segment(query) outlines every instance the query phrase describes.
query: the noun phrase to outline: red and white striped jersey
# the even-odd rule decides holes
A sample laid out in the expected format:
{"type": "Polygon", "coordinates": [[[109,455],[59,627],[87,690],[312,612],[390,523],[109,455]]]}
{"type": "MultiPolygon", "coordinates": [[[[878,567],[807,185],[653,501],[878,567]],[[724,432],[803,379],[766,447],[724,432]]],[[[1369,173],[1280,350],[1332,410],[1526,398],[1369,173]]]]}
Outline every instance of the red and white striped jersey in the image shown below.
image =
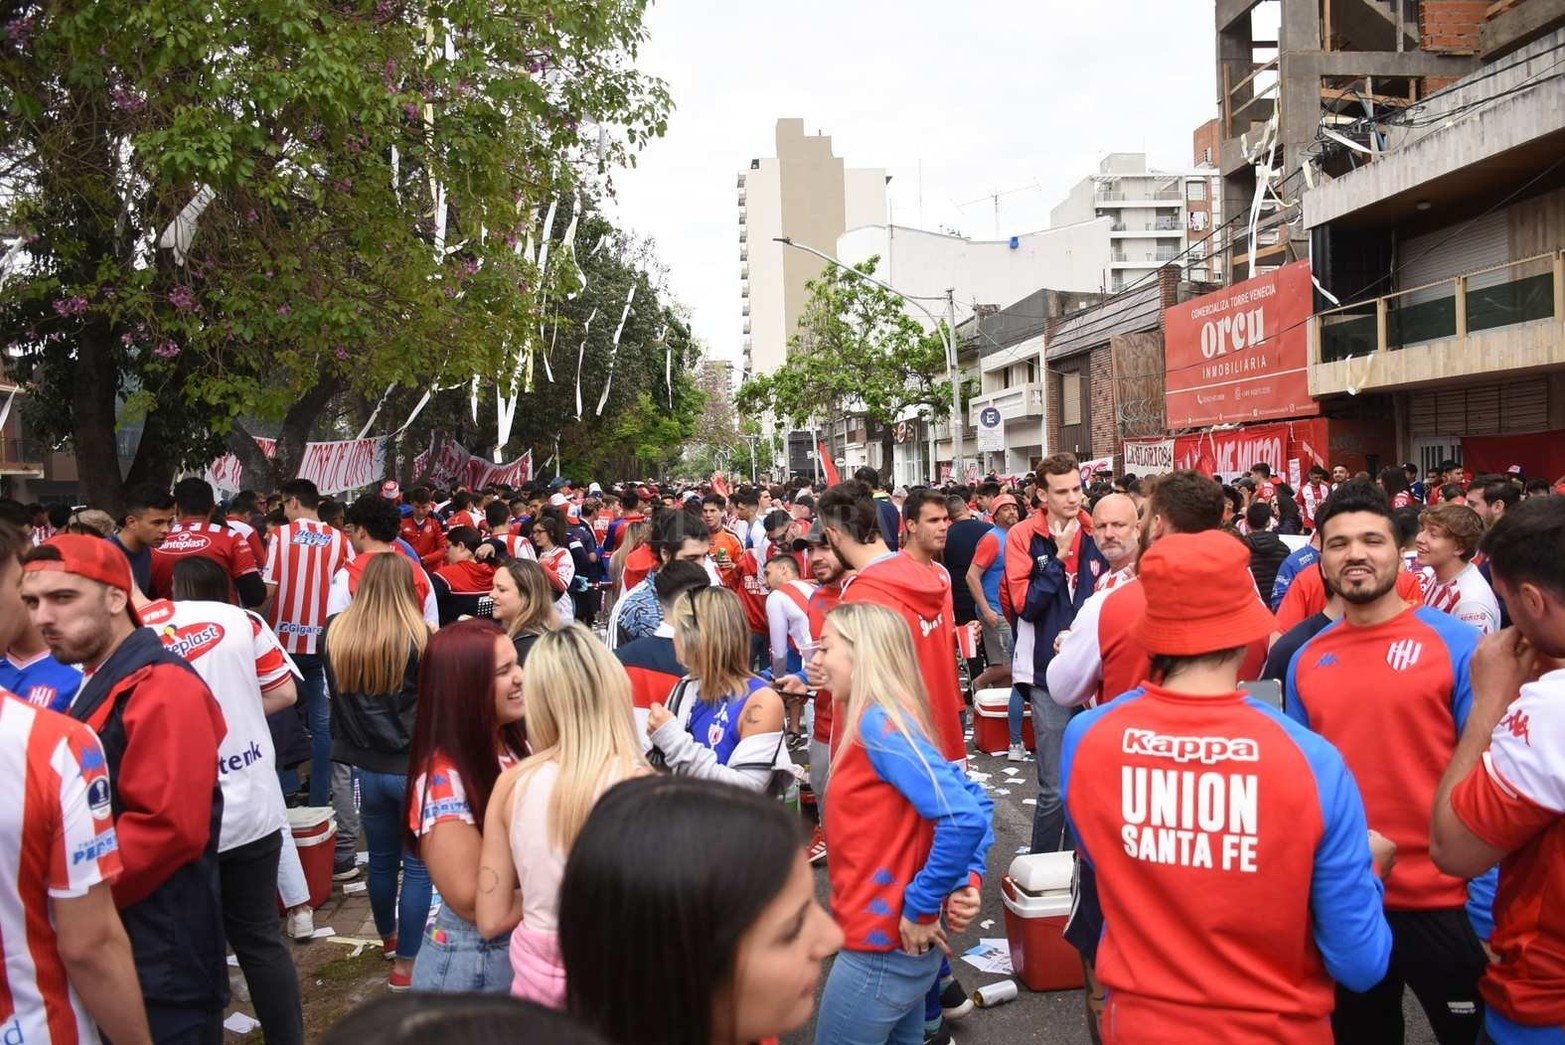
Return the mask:
{"type": "Polygon", "coordinates": [[[328,596],[333,576],[353,555],[343,534],[326,523],[309,519],[298,519],[275,531],[268,551],[263,579],[267,585],[277,585],[270,621],[284,649],[290,653],[315,654],[326,623],[328,596]]]}
{"type": "Polygon", "coordinates": [[[98,1042],[98,1032],[68,979],[53,930],[50,900],[83,897],[92,886],[112,881],[122,869],[113,821],[107,763],[99,741],[89,728],[63,715],[35,707],[0,689],[0,779],[5,801],[0,801],[0,1032],[6,1042],[98,1042]]]}
{"type": "Polygon", "coordinates": [[[1420,570],[1424,583],[1424,604],[1448,614],[1477,628],[1485,635],[1499,630],[1500,620],[1498,603],[1489,585],[1476,565],[1470,562],[1447,582],[1440,583],[1431,568],[1420,570]]]}
{"type": "Polygon", "coordinates": [[[530,540],[518,530],[513,530],[502,537],[493,539],[499,542],[508,557],[537,561],[536,551],[530,540]]]}

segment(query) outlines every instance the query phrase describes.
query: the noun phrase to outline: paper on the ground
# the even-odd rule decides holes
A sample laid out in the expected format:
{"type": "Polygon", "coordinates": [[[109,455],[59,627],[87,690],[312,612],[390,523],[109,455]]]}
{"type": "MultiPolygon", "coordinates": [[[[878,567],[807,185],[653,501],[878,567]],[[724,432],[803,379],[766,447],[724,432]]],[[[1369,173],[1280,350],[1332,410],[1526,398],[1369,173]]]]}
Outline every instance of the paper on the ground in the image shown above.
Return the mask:
{"type": "Polygon", "coordinates": [[[353,894],[367,891],[367,883],[362,881],[357,882],[351,882],[343,884],[343,892],[346,894],[353,894]]]}
{"type": "Polygon", "coordinates": [[[993,794],[1000,795],[1008,795],[1011,793],[1009,789],[997,788],[993,790],[993,794]]]}
{"type": "Polygon", "coordinates": [[[329,926],[317,928],[312,935],[311,939],[322,939],[331,937],[335,935],[335,930],[329,926]]]}
{"type": "Polygon", "coordinates": [[[367,865],[369,858],[367,851],[361,851],[356,854],[355,860],[358,865],[367,865]]]}
{"type": "Polygon", "coordinates": [[[986,930],[993,927],[996,922],[992,919],[985,919],[979,923],[981,929],[985,929],[986,930]]]}
{"type": "Polygon", "coordinates": [[[236,955],[230,953],[226,958],[226,962],[229,967],[238,968],[239,966],[239,961],[236,955]]]}
{"type": "Polygon", "coordinates": [[[1037,800],[1033,798],[1023,799],[1023,804],[1028,805],[1036,805],[1037,800]]]}
{"type": "Polygon", "coordinates": [[[223,1022],[225,1028],[238,1034],[247,1034],[260,1027],[259,1021],[245,1013],[236,1011],[227,1017],[223,1022]]]}
{"type": "Polygon", "coordinates": [[[1008,942],[1005,938],[983,938],[977,945],[962,954],[962,959],[983,973],[1013,975],[1008,942]]]}
{"type": "Polygon", "coordinates": [[[968,778],[976,782],[981,782],[989,779],[991,774],[981,772],[973,770],[968,770],[967,774],[968,778]]]}
{"type": "Polygon", "coordinates": [[[1031,850],[1029,846],[1021,846],[1016,849],[1016,854],[1030,854],[1031,850]]]}
{"type": "Polygon", "coordinates": [[[1008,767],[1003,768],[1003,772],[1009,775],[1017,775],[1019,772],[1019,770],[1013,767],[1008,767]]]}

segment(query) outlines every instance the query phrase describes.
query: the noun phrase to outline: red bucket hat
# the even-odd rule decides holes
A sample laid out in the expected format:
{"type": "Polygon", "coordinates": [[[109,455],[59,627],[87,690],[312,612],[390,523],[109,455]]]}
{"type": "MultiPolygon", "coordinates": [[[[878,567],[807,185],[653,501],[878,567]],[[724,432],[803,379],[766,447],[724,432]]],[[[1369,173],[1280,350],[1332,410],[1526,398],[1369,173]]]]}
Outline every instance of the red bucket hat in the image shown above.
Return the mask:
{"type": "Polygon", "coordinates": [[[1247,645],[1276,631],[1276,620],[1258,597],[1250,567],[1249,548],[1229,534],[1215,530],[1195,534],[1174,534],[1159,539],[1143,556],[1137,573],[1148,603],[1145,614],[1133,627],[1133,639],[1150,655],[1194,656],[1247,645]]]}
{"type": "Polygon", "coordinates": [[[51,571],[68,573],[86,578],[120,590],[127,596],[127,608],[132,622],[138,626],[142,623],[134,604],[135,592],[128,560],[120,550],[102,537],[77,534],[62,534],[52,538],[43,545],[55,549],[60,555],[60,560],[38,559],[28,562],[23,569],[28,573],[51,571]]]}

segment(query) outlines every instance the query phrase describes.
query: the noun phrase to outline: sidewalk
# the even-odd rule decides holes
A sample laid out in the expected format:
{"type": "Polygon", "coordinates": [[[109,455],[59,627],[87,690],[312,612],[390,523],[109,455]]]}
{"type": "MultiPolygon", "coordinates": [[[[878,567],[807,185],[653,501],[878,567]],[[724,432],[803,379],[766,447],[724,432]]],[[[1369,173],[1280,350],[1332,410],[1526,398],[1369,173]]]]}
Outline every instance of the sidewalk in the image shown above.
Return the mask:
{"type": "MultiPolygon", "coordinates": [[[[318,1041],[336,1021],[367,999],[387,993],[386,980],[392,965],[383,959],[362,875],[354,882],[334,883],[330,899],[313,914],[317,931],[330,927],[334,936],[356,941],[350,944],[323,937],[291,944],[300,979],[306,1041],[318,1041]],[[355,892],[344,892],[344,886],[355,887],[355,892]],[[361,949],[357,941],[369,943],[361,949]]],[[[241,1013],[252,1018],[254,1013],[242,973],[230,959],[230,980],[233,998],[226,1014],[241,1013]]],[[[264,1037],[258,1028],[242,1034],[226,1029],[224,1037],[227,1042],[262,1042],[264,1037]]]]}

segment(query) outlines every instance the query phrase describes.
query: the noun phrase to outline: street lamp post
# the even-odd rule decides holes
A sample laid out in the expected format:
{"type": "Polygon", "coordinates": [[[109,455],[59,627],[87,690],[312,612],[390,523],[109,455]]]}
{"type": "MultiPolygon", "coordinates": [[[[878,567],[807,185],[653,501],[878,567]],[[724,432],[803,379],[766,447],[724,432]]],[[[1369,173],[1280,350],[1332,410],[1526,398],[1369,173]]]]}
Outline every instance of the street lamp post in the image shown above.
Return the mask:
{"type": "MultiPolygon", "coordinates": [[[[954,288],[948,288],[944,294],[947,315],[945,345],[952,400],[952,413],[951,417],[953,450],[952,476],[959,481],[963,473],[962,446],[964,426],[960,416],[960,391],[959,362],[955,339],[954,288]]],[[[940,300],[938,296],[918,296],[907,294],[872,276],[846,265],[821,251],[806,245],[792,241],[790,237],[774,237],[775,242],[806,252],[888,292],[923,312],[937,329],[942,321],[920,300],[940,300]]],[[[931,460],[932,472],[937,462],[931,460]]]]}

